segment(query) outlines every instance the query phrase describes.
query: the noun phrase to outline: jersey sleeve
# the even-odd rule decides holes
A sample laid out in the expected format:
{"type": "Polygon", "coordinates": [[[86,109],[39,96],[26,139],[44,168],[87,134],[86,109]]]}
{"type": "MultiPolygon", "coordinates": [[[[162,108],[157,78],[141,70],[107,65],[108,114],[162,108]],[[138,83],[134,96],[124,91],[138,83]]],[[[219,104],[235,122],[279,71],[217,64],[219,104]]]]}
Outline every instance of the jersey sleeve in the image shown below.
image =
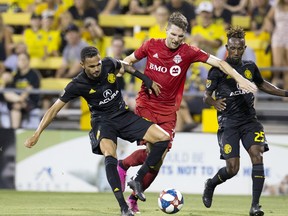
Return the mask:
{"type": "Polygon", "coordinates": [[[145,42],[141,45],[141,47],[136,50],[135,50],[134,54],[137,59],[140,60],[146,57],[147,57],[148,53],[148,49],[150,42],[150,40],[149,40],[145,42]]]}
{"type": "Polygon", "coordinates": [[[77,84],[72,81],[65,87],[64,92],[60,97],[59,99],[65,103],[66,103],[80,96],[78,90],[77,86],[75,85],[77,84]]]}
{"type": "Polygon", "coordinates": [[[254,81],[256,85],[261,85],[264,81],[264,80],[259,70],[259,69],[255,63],[253,63],[254,65],[255,70],[254,68],[254,74],[253,81],[254,81]]]}
{"type": "Polygon", "coordinates": [[[213,92],[216,88],[217,88],[220,76],[220,72],[218,68],[213,67],[209,70],[208,75],[206,82],[206,90],[209,91],[213,92]]]}
{"type": "Polygon", "coordinates": [[[112,66],[114,72],[119,70],[122,66],[120,61],[116,59],[109,57],[104,58],[106,59],[102,59],[106,62],[104,66],[106,67],[106,66],[110,67],[112,66]]]}
{"type": "Polygon", "coordinates": [[[205,63],[208,59],[210,55],[206,52],[202,50],[197,47],[189,45],[190,53],[191,62],[201,62],[205,63]]]}

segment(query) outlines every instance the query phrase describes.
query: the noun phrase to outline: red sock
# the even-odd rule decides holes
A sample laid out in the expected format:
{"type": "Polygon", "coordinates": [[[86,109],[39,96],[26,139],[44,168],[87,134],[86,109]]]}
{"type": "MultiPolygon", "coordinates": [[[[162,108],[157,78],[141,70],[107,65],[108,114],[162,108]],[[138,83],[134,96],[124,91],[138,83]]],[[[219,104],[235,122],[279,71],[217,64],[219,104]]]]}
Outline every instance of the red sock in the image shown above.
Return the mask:
{"type": "Polygon", "coordinates": [[[142,165],[145,161],[147,157],[147,154],[146,149],[141,149],[134,151],[134,152],[124,159],[123,158],[122,163],[124,167],[126,170],[130,168],[131,166],[135,166],[142,165]]]}
{"type": "Polygon", "coordinates": [[[149,171],[145,176],[143,180],[142,187],[144,192],[147,188],[148,188],[157,176],[159,172],[160,171],[155,171],[156,170],[152,171],[149,171]]]}

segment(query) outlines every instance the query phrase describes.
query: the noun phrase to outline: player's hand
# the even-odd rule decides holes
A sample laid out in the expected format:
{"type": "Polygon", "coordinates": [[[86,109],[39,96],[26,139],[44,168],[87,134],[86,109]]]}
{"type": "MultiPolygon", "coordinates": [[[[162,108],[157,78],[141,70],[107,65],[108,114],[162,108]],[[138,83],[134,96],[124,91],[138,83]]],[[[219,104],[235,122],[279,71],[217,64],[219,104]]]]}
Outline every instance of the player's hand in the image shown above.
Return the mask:
{"type": "Polygon", "coordinates": [[[226,108],[226,101],[225,103],[226,99],[227,98],[221,98],[223,99],[219,99],[215,101],[213,105],[214,105],[215,109],[219,111],[224,111],[226,108]]]}
{"type": "Polygon", "coordinates": [[[238,81],[240,89],[241,89],[245,90],[249,92],[256,93],[257,89],[257,86],[255,84],[248,80],[244,78],[238,81]]]}
{"type": "Polygon", "coordinates": [[[32,148],[37,142],[39,138],[38,136],[34,134],[34,135],[26,140],[24,144],[27,148],[32,148]]]}
{"type": "Polygon", "coordinates": [[[160,88],[162,88],[162,86],[158,83],[154,81],[153,80],[151,88],[149,90],[149,94],[152,94],[152,90],[154,92],[157,97],[161,92],[160,88]]]}

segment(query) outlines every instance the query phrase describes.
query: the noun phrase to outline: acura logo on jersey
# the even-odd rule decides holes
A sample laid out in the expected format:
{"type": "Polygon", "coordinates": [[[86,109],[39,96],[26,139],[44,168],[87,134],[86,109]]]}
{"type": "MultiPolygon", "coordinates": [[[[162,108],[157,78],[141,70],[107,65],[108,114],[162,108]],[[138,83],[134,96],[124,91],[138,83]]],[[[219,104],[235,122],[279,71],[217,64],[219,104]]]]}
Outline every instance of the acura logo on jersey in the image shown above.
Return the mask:
{"type": "Polygon", "coordinates": [[[242,95],[250,93],[251,92],[241,89],[238,83],[237,82],[237,88],[239,89],[233,92],[231,92],[229,96],[233,96],[242,95]]]}
{"type": "Polygon", "coordinates": [[[112,90],[108,89],[103,92],[103,96],[106,98],[110,97],[112,94],[112,90]]]}
{"type": "Polygon", "coordinates": [[[181,72],[181,68],[177,65],[175,65],[171,67],[170,70],[170,74],[173,76],[178,76],[181,72]]]}
{"type": "Polygon", "coordinates": [[[117,89],[115,93],[111,93],[113,92],[109,89],[107,91],[106,89],[103,93],[103,97],[104,95],[105,99],[99,102],[99,105],[102,105],[107,103],[114,99],[118,94],[119,92],[117,89]]]}

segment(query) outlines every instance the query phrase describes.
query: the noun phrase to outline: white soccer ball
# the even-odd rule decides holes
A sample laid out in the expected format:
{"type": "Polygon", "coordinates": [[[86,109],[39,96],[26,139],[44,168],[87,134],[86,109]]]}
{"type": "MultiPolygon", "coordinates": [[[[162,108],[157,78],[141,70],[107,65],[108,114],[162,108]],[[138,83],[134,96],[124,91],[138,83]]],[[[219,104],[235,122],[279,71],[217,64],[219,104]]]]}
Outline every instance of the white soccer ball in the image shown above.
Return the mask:
{"type": "Polygon", "coordinates": [[[160,209],[164,212],[168,214],[174,214],[178,212],[182,208],[184,203],[184,199],[182,195],[178,190],[174,189],[164,189],[160,194],[158,198],[158,205],[160,209]]]}

